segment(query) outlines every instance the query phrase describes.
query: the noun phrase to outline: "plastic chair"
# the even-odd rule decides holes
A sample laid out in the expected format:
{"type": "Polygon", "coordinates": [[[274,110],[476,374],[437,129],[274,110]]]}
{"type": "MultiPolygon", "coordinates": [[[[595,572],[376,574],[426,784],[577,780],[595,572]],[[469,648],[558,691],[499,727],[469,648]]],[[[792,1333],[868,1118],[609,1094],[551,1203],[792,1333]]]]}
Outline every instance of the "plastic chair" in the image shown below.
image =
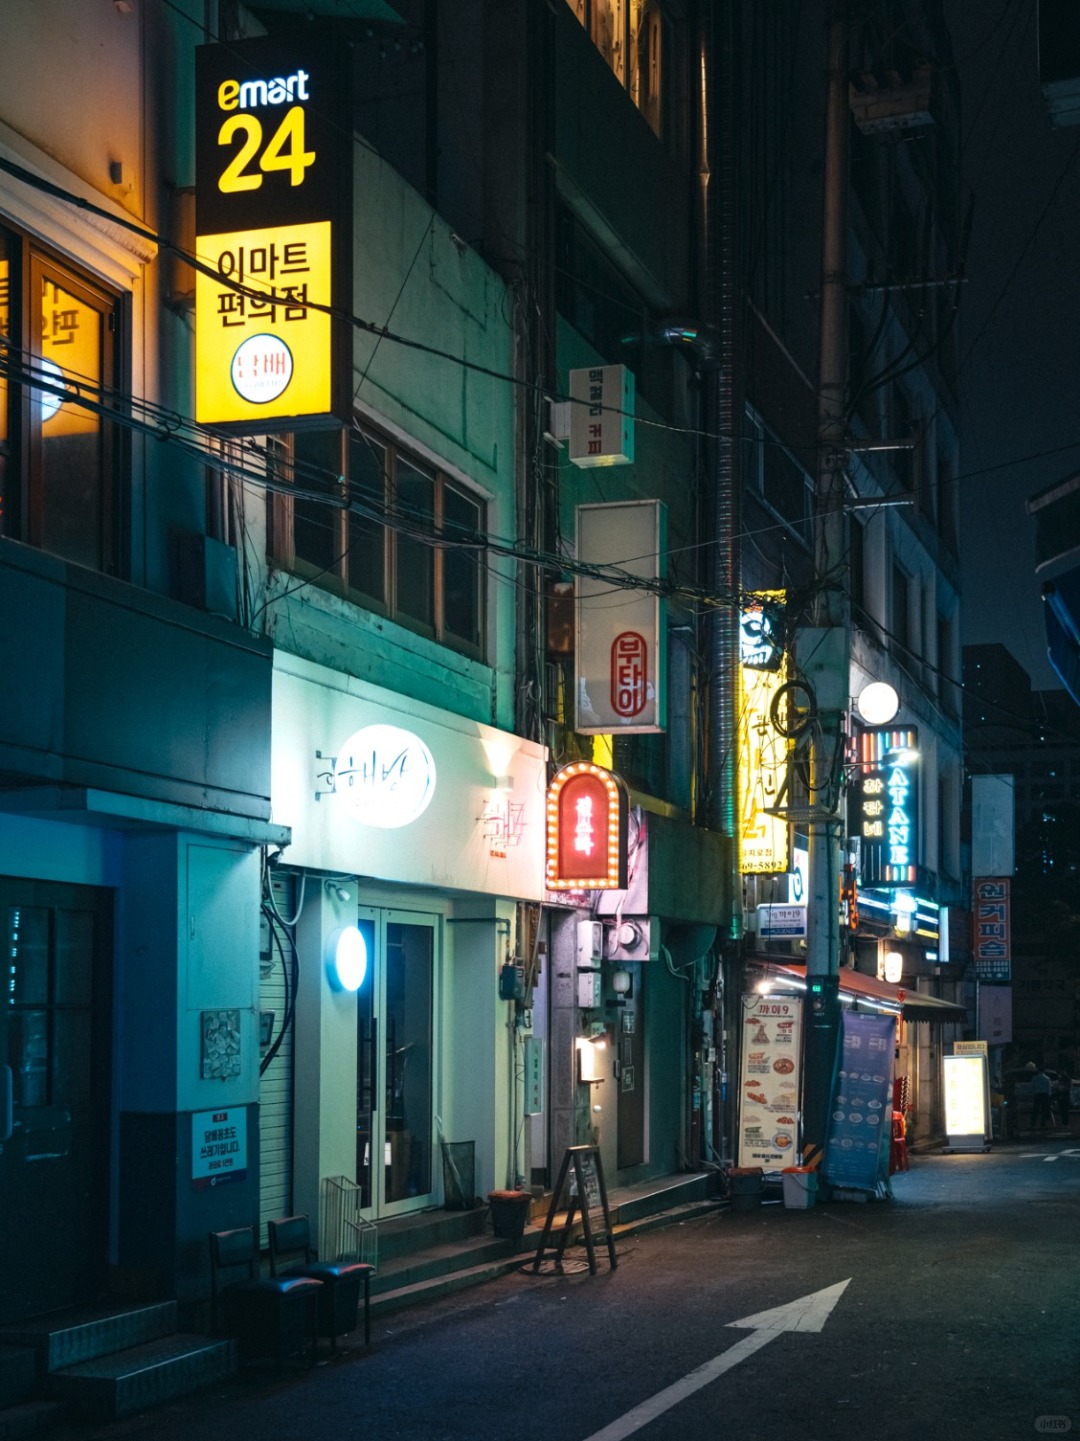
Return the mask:
{"type": "Polygon", "coordinates": [[[370,1280],[375,1268],[369,1264],[357,1262],[320,1262],[314,1257],[310,1243],[309,1221],[307,1215],[297,1215],[268,1222],[271,1277],[278,1277],[280,1262],[291,1256],[300,1258],[298,1263],[287,1265],[280,1277],[303,1277],[318,1281],[322,1285],[318,1305],[318,1335],[329,1339],[332,1350],[336,1349],[337,1336],[355,1331],[358,1321],[360,1290],[362,1284],[364,1299],[364,1345],[370,1345],[370,1280]]]}
{"type": "Polygon", "coordinates": [[[251,1226],[210,1234],[212,1324],[214,1331],[237,1337],[242,1357],[274,1355],[278,1360],[303,1351],[310,1336],[313,1355],[317,1339],[317,1301],[322,1288],[317,1278],[262,1278],[258,1273],[258,1251],[255,1229],[251,1226]],[[221,1279],[236,1271],[243,1274],[231,1281],[221,1279]]]}
{"type": "Polygon", "coordinates": [[[905,1119],[902,1111],[892,1111],[892,1123],[889,1171],[890,1175],[900,1171],[907,1171],[909,1167],[906,1133],[905,1119]]]}

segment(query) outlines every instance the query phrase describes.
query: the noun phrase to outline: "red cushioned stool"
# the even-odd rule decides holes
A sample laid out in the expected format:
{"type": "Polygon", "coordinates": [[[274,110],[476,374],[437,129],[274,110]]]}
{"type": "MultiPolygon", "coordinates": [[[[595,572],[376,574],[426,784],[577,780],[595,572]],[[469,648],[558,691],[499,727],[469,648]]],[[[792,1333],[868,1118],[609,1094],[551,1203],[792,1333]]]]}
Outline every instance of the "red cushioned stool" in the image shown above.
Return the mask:
{"type": "Polygon", "coordinates": [[[892,1126],[889,1171],[890,1175],[900,1171],[907,1171],[909,1167],[906,1137],[905,1119],[902,1111],[893,1111],[892,1116],[892,1126]]]}

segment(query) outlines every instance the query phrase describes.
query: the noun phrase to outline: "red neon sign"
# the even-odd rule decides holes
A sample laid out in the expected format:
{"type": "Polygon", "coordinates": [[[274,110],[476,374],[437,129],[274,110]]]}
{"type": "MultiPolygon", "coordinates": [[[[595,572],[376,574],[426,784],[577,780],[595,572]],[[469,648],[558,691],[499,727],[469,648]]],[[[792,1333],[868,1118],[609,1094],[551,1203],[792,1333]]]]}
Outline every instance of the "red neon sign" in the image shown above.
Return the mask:
{"type": "Polygon", "coordinates": [[[617,777],[590,762],[575,762],[559,771],[549,787],[547,805],[547,851],[546,880],[549,890],[626,889],[626,877],[628,804],[625,786],[617,777]]]}
{"type": "Polygon", "coordinates": [[[610,695],[612,708],[618,716],[630,719],[644,710],[647,698],[647,642],[639,632],[627,631],[617,636],[611,645],[610,695]]]}

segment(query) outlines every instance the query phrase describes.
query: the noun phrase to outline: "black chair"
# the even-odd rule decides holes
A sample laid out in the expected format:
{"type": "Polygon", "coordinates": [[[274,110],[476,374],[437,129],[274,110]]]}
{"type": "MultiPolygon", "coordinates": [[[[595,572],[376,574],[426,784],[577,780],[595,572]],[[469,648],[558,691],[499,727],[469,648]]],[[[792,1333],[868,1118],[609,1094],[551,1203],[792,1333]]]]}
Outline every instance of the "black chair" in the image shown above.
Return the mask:
{"type": "Polygon", "coordinates": [[[315,1277],[263,1278],[258,1273],[259,1252],[254,1226],[210,1234],[212,1323],[215,1332],[237,1337],[243,1360],[270,1355],[280,1360],[303,1351],[310,1337],[313,1356],[317,1341],[318,1299],[323,1287],[315,1277]]]}
{"type": "Polygon", "coordinates": [[[268,1222],[271,1277],[279,1277],[279,1266],[284,1259],[287,1268],[280,1272],[281,1277],[306,1277],[319,1281],[322,1288],[318,1304],[318,1336],[329,1338],[332,1350],[336,1348],[337,1337],[355,1330],[358,1320],[360,1289],[362,1284],[364,1299],[364,1345],[370,1345],[370,1280],[375,1268],[365,1263],[353,1262],[320,1262],[314,1258],[310,1242],[309,1220],[305,1214],[268,1222]],[[291,1263],[289,1257],[300,1258],[291,1263]]]}

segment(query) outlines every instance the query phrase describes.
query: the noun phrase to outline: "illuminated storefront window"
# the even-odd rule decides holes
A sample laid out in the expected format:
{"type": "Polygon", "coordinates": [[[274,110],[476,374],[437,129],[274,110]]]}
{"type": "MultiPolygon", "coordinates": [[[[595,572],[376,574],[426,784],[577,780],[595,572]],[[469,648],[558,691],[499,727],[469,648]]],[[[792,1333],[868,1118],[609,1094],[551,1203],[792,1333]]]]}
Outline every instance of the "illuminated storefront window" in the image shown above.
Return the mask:
{"type": "Polygon", "coordinates": [[[662,87],[664,16],[655,0],[568,0],[571,9],[618,80],[629,92],[632,99],[657,135],[662,135],[662,87]]]}
{"type": "Polygon", "coordinates": [[[4,534],[97,571],[117,569],[115,449],[112,434],[100,411],[113,405],[120,320],[119,299],[44,252],[13,230],[0,230],[0,333],[11,342],[3,352],[0,373],[0,529],[4,534]]]}

